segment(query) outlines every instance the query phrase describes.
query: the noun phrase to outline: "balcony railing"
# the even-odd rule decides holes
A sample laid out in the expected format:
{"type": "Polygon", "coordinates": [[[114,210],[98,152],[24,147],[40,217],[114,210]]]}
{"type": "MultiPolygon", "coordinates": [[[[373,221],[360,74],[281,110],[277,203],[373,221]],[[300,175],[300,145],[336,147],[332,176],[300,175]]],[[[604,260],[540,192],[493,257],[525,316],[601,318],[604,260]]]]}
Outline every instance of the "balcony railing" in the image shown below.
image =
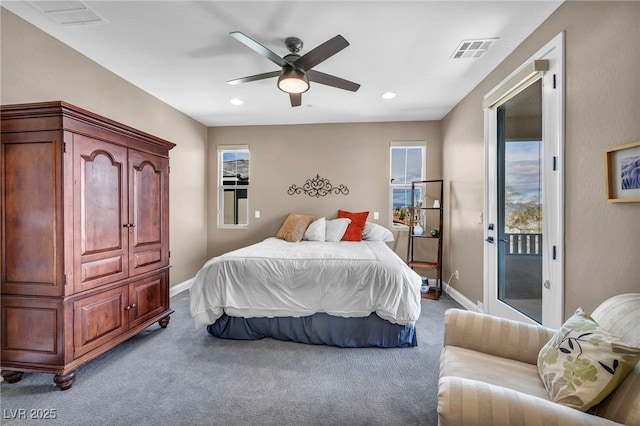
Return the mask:
{"type": "Polygon", "coordinates": [[[541,255],[542,243],[542,234],[509,233],[505,235],[506,254],[511,255],[541,255]]]}

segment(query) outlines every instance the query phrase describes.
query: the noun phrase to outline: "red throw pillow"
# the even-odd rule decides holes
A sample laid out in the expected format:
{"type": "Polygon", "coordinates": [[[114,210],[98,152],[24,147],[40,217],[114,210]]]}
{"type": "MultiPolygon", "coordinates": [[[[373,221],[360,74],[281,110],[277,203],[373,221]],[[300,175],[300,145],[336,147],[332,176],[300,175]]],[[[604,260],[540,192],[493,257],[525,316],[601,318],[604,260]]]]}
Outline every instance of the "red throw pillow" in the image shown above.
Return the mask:
{"type": "Polygon", "coordinates": [[[339,210],[338,213],[338,218],[348,218],[352,220],[348,227],[343,237],[342,236],[342,241],[361,241],[362,235],[369,212],[359,212],[355,213],[339,210]]]}

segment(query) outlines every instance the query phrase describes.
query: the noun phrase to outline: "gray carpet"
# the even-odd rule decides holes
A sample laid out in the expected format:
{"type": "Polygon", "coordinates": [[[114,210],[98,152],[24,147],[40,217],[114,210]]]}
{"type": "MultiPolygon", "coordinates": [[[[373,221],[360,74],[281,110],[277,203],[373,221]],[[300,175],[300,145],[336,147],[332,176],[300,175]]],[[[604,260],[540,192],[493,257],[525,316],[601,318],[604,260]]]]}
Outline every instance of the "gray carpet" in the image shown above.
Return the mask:
{"type": "Polygon", "coordinates": [[[442,320],[445,309],[461,306],[445,295],[437,301],[422,300],[422,316],[417,325],[418,347],[402,349],[345,349],[263,339],[259,341],[231,341],[215,338],[207,334],[205,328],[195,328],[189,314],[189,293],[185,291],[171,299],[172,307],[175,311],[167,330],[155,325],[79,369],[76,382],[69,391],[59,391],[52,382],[53,375],[24,373],[23,380],[15,384],[1,383],[1,424],[95,425],[437,425],[436,406],[439,356],[442,345],[442,320]],[[55,412],[55,420],[30,420],[29,416],[45,413],[55,412]]]}

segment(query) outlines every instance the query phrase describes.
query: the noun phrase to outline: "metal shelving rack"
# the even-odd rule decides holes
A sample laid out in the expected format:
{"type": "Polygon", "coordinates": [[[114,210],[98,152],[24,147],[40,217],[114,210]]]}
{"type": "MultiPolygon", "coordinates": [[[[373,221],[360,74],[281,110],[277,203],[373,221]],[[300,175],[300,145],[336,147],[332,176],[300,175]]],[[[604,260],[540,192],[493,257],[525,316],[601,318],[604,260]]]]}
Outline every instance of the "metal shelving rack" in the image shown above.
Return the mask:
{"type": "Polygon", "coordinates": [[[434,288],[430,287],[428,293],[422,293],[422,297],[436,300],[440,297],[442,285],[443,211],[443,179],[436,180],[425,180],[412,182],[411,189],[411,200],[407,260],[408,265],[413,269],[417,268],[422,269],[432,269],[436,271],[436,284],[434,288]],[[424,260],[416,259],[414,255],[415,246],[418,241],[422,242],[431,241],[437,241],[437,252],[436,259],[430,260],[424,260]],[[416,206],[417,186],[423,186],[422,200],[426,199],[426,194],[439,194],[439,198],[431,197],[435,199],[439,200],[440,207],[436,207],[416,206]],[[426,216],[423,225],[425,228],[423,234],[417,236],[414,232],[416,226],[423,214],[426,216]],[[438,229],[438,235],[432,235],[426,226],[427,220],[431,223],[436,220],[435,215],[437,215],[437,228],[433,227],[431,229],[438,229]]]}

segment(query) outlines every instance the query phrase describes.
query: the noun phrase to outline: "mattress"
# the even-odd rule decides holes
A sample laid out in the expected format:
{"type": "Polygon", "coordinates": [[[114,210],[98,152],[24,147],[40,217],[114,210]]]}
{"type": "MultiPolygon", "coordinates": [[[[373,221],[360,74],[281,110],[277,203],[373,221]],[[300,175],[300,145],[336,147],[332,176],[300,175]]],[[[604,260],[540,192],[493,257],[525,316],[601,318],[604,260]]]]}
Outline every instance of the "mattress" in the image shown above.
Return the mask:
{"type": "Polygon", "coordinates": [[[191,313],[196,325],[211,325],[225,314],[230,317],[255,318],[308,317],[318,313],[345,318],[365,318],[374,313],[382,319],[400,326],[413,327],[420,314],[420,276],[411,269],[382,241],[340,242],[320,242],[304,241],[293,243],[274,238],[268,238],[264,241],[210,259],[197,274],[191,287],[191,313]]]}

